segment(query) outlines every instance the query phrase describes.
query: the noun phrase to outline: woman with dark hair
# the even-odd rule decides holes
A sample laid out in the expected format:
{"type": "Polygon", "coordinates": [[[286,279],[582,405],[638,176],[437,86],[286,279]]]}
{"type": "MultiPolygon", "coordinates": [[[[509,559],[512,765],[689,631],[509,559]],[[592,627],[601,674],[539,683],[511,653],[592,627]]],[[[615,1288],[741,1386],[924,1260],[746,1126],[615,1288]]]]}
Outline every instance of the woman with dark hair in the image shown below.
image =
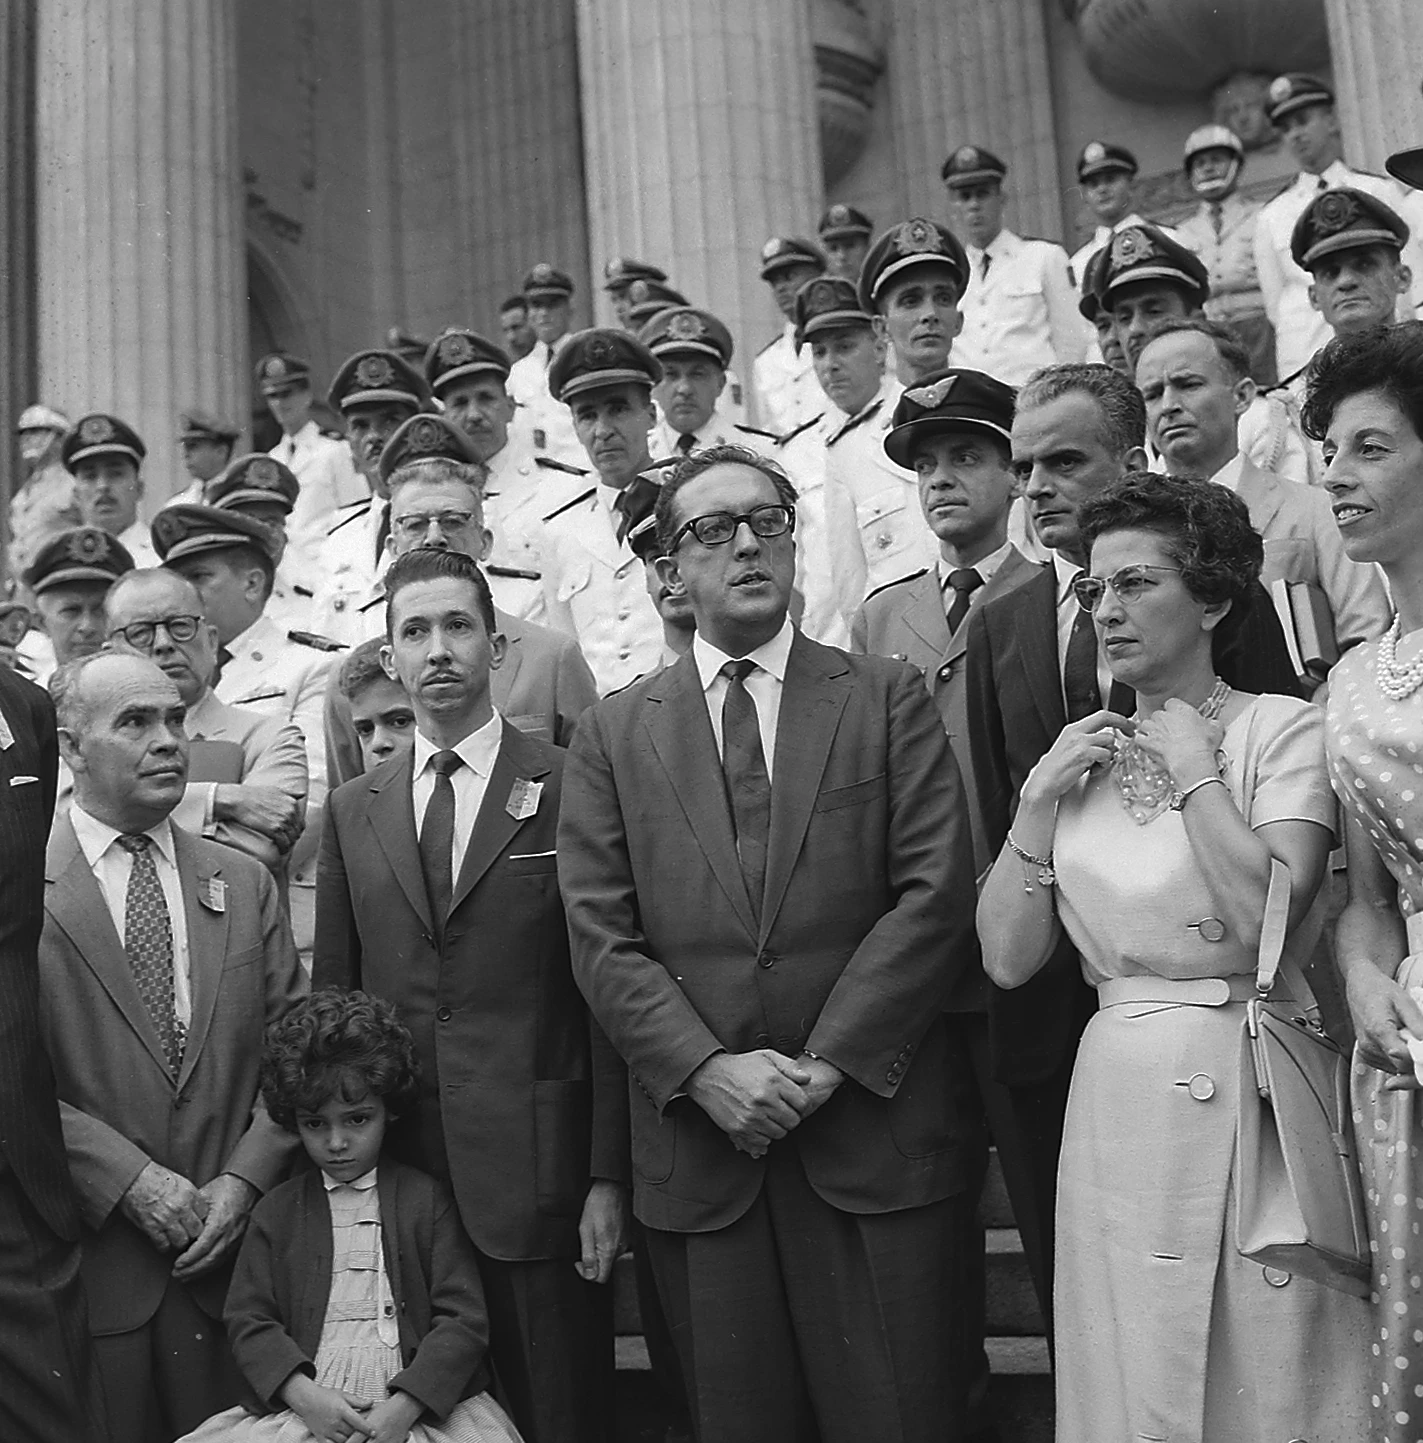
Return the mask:
{"type": "Polygon", "coordinates": [[[1079,603],[1091,612],[1113,676],[1136,690],[1134,718],[1101,711],[1067,727],[1025,781],[1011,832],[979,899],[978,922],[986,971],[1000,987],[1021,986],[1043,967],[1065,928],[1100,999],[1077,1056],[1063,1139],[1058,1191],[1055,1314],[1058,1443],[1147,1438],[1199,1440],[1362,1439],[1368,1429],[1365,1389],[1368,1307],[1362,1300],[1246,1261],[1235,1249],[1234,1149],[1245,999],[1253,995],[1259,938],[1273,860],[1291,873],[1291,925],[1305,918],[1325,873],[1333,823],[1319,711],[1298,699],[1236,692],[1218,675],[1223,636],[1238,624],[1259,573],[1264,549],[1241,499],[1216,484],[1132,472],[1086,504],[1078,516],[1091,573],[1076,582],[1079,603]]]}
{"type": "Polygon", "coordinates": [[[1353,1086],[1354,1111],[1374,1255],[1375,1343],[1372,1354],[1375,1437],[1389,1443],[1423,1439],[1423,1112],[1410,1040],[1423,1038],[1423,1012],[1417,1001],[1423,981],[1423,323],[1411,322],[1329,342],[1311,366],[1303,418],[1307,434],[1324,444],[1325,478],[1347,554],[1356,562],[1379,564],[1386,576],[1398,615],[1382,639],[1352,649],[1331,672],[1326,724],[1329,765],[1347,822],[1348,900],[1337,927],[1336,951],[1357,1036],[1353,1086]]]}

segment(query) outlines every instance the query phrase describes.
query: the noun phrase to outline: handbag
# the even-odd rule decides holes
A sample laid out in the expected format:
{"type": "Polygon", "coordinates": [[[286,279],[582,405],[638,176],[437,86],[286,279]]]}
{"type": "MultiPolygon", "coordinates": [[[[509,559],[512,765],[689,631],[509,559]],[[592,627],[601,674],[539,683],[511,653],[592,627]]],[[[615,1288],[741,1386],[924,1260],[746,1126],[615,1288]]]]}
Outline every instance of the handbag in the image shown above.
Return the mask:
{"type": "Polygon", "coordinates": [[[1257,996],[1248,1001],[1242,1039],[1236,1151],[1236,1245],[1241,1255],[1266,1267],[1296,1273],[1357,1297],[1369,1296],[1371,1264],[1361,1180],[1352,1130],[1348,1058],[1323,1030],[1316,1002],[1298,966],[1286,962],[1292,996],[1272,997],[1284,952],[1290,899],[1290,872],[1280,861],[1272,860],[1256,978],[1257,996]]]}

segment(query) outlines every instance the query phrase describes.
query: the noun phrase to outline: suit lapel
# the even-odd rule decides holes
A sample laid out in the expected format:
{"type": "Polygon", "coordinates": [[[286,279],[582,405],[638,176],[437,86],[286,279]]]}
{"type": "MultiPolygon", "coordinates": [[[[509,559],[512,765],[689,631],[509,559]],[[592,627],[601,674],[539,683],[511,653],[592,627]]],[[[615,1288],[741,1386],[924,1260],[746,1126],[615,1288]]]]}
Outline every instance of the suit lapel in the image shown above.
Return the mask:
{"type": "MultiPolygon", "coordinates": [[[[659,676],[655,687],[649,691],[646,725],[654,749],[707,861],[747,933],[754,939],[757,930],[737,852],[724,778],[697,669],[690,652],[659,676]]],[[[774,840],[774,787],[772,836],[774,840]]]]}
{"type": "Polygon", "coordinates": [[[932,568],[913,585],[902,616],[906,627],[918,637],[935,657],[942,657],[952,644],[936,568],[932,568]]]}
{"type": "Polygon", "coordinates": [[[213,896],[213,883],[222,880],[221,868],[199,860],[189,838],[176,826],[173,830],[175,853],[184,897],[188,944],[191,1014],[179,1078],[180,1088],[192,1072],[210,1027],[228,945],[231,912],[226,902],[220,912],[202,900],[213,896]]]}
{"type": "Polygon", "coordinates": [[[1055,568],[1050,565],[1043,568],[1041,577],[1025,585],[1014,614],[1014,623],[1023,661],[1027,684],[1048,735],[1055,738],[1066,724],[1057,641],[1057,581],[1055,568]]]}
{"type": "Polygon", "coordinates": [[[1274,476],[1256,466],[1247,458],[1244,463],[1241,473],[1238,493],[1249,509],[1251,522],[1255,529],[1263,535],[1283,503],[1281,484],[1274,476]]]}
{"type": "Polygon", "coordinates": [[[466,848],[459,875],[452,895],[450,913],[454,913],[496,859],[507,847],[527,819],[512,816],[507,806],[515,780],[522,778],[533,781],[548,774],[549,767],[517,729],[505,721],[491,774],[466,848]]]}
{"type": "Polygon", "coordinates": [[[761,914],[761,939],[768,935],[784,895],[807,830],[831,747],[850,689],[843,679],[849,670],[839,655],[829,648],[814,648],[797,631],[791,646],[778,719],[765,892],[761,914]]]}
{"type": "Polygon", "coordinates": [[[367,813],[368,820],[377,842],[408,901],[428,929],[433,929],[433,922],[419,856],[418,842],[415,830],[411,785],[413,764],[411,754],[407,754],[396,766],[377,772],[367,813]]]}

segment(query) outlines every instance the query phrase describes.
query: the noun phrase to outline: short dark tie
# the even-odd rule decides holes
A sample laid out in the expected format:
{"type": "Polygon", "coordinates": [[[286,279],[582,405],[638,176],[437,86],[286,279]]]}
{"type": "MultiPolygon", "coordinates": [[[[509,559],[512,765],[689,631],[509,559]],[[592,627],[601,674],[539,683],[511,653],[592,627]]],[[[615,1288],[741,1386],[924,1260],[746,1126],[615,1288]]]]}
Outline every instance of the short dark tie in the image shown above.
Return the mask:
{"type": "Polygon", "coordinates": [[[221,647],[217,650],[215,669],[210,684],[214,689],[218,686],[225,666],[233,660],[233,654],[225,647],[221,647]]]}
{"type": "Polygon", "coordinates": [[[151,838],[145,834],[120,835],[117,842],[132,858],[126,893],[124,921],[124,946],[143,1003],[156,1029],[171,1073],[177,1075],[183,1053],[183,1031],[176,1014],[173,935],[170,915],[151,851],[151,838]]]}
{"type": "Polygon", "coordinates": [[[771,785],[763,748],[756,704],[744,681],[757,667],[755,662],[743,659],[726,662],[720,672],[729,679],[722,710],[722,759],[725,783],[735,826],[738,855],[753,909],[759,919],[763,899],[770,820],[771,785]]]}
{"type": "Polygon", "coordinates": [[[431,766],[435,773],[433,788],[425,813],[419,837],[419,848],[433,920],[437,929],[443,929],[449,913],[453,887],[453,855],[455,811],[455,799],[451,775],[464,765],[463,759],[453,750],[443,750],[432,756],[431,766]]]}
{"type": "Polygon", "coordinates": [[[657,484],[638,475],[629,486],[623,489],[615,499],[614,507],[619,517],[616,530],[617,540],[621,543],[631,529],[653,511],[659,491],[657,484]]]}
{"type": "Polygon", "coordinates": [[[980,278],[985,281],[989,272],[992,256],[986,251],[982,254],[980,273],[980,278]]]}
{"type": "MultiPolygon", "coordinates": [[[[1074,597],[1069,603],[1077,608],[1070,636],[1063,668],[1063,679],[1068,723],[1079,721],[1101,708],[1101,699],[1097,673],[1097,639],[1091,614],[1077,604],[1074,597]]],[[[1085,570],[1079,570],[1077,577],[1086,576],[1085,570]]]]}
{"type": "Polygon", "coordinates": [[[955,634],[966,618],[970,609],[972,593],[984,584],[984,579],[975,568],[958,568],[949,573],[946,583],[954,595],[947,611],[947,618],[950,634],[955,634]]]}
{"type": "Polygon", "coordinates": [[[1211,202],[1209,209],[1210,217],[1217,243],[1221,240],[1223,232],[1223,208],[1220,202],[1211,202]]]}
{"type": "Polygon", "coordinates": [[[681,433],[676,443],[676,450],[684,457],[690,454],[695,444],[695,438],[693,433],[681,433]]]}

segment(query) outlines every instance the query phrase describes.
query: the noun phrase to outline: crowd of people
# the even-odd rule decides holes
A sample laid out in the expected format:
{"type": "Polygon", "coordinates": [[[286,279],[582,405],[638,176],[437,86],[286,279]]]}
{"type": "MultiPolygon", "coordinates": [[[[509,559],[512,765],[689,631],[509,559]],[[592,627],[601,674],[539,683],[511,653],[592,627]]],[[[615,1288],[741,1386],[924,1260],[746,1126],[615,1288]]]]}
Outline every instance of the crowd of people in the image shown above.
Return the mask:
{"type": "Polygon", "coordinates": [[[995,1147],[1054,1352],[1059,1440],[1423,1439],[1423,931],[1423,274],[1423,150],[1389,158],[1396,181],[1347,168],[1332,92],[1311,75],[1272,84],[1269,111],[1300,172],[1263,207],[1238,195],[1245,147],[1221,125],[1193,132],[1183,162],[1200,209],[1175,231],[1135,214],[1131,151],[1093,139],[1077,170],[1099,230],[1076,255],[1003,228],[1009,165],[969,143],[943,163],[950,224],[829,207],[816,238],[771,237],[759,264],[786,324],[738,380],[729,328],[643,260],[607,266],[619,326],[570,332],[571,278],[541,262],[499,314],[499,340],[456,325],[426,343],[397,333],[340,365],[321,411],[307,361],[269,354],[254,376],[281,439],[238,455],[239,428],[195,410],[178,422],[189,487],[141,519],[146,443],[121,416],[24,412],[0,652],[0,1434],[37,1443],[612,1443],[614,1265],[631,1251],[649,1357],[677,1436],[709,1443],[920,1443],[1001,1438],[988,1390],[981,1192],[995,1147]],[[1325,1016],[1352,1061],[1352,1105],[1327,1151],[1354,1159],[1368,1242],[1353,1262],[1277,1267],[1242,1239],[1247,1010],[1277,933],[1293,960],[1270,995],[1317,1023],[1316,984],[1337,976],[1346,1006],[1325,1016]]]}

